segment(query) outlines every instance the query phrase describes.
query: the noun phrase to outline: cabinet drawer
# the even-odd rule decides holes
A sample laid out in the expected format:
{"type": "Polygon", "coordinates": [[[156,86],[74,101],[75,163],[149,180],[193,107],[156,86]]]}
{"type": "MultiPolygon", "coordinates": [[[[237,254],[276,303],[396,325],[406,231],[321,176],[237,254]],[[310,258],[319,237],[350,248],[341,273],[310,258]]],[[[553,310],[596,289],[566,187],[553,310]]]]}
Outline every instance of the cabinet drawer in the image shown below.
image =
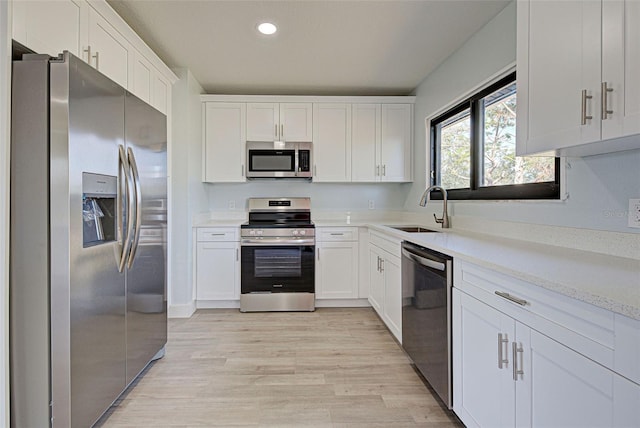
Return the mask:
{"type": "Polygon", "coordinates": [[[401,240],[372,230],[370,232],[370,243],[380,248],[397,257],[401,257],[401,240]]]}
{"type": "Polygon", "coordinates": [[[238,228],[198,228],[197,233],[197,242],[223,241],[238,241],[238,228]]]}
{"type": "Polygon", "coordinates": [[[358,241],[358,233],[356,227],[341,227],[339,228],[318,228],[318,241],[358,241]]]}
{"type": "Polygon", "coordinates": [[[454,260],[454,286],[552,338],[608,367],[613,367],[615,333],[613,312],[608,311],[513,277],[484,268],[469,262],[454,260]],[[496,293],[508,293],[509,296],[522,300],[521,304],[509,300],[496,293]]]}

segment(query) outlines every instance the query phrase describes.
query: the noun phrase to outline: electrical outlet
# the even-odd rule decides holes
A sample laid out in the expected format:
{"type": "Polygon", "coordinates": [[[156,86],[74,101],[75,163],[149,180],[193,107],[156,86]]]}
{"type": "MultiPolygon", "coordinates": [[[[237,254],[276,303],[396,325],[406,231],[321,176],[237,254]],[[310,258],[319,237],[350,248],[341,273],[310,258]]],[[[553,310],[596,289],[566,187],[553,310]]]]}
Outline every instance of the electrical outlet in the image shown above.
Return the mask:
{"type": "Polygon", "coordinates": [[[640,228],[640,199],[629,199],[628,220],[628,227],[636,228],[640,228]]]}
{"type": "Polygon", "coordinates": [[[373,200],[368,200],[368,209],[371,210],[375,209],[375,201],[373,200]]]}
{"type": "Polygon", "coordinates": [[[228,200],[228,210],[235,210],[236,206],[236,204],[235,200],[228,200]]]}

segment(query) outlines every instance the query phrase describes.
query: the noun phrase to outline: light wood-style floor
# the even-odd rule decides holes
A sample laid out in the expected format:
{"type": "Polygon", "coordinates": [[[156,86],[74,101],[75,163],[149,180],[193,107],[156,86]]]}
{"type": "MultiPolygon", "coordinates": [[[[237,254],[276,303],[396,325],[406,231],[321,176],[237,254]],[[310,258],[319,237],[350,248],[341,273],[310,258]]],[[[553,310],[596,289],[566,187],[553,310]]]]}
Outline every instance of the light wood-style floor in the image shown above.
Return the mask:
{"type": "Polygon", "coordinates": [[[169,320],[169,338],[164,358],[152,364],[138,381],[98,424],[105,428],[128,427],[277,427],[461,427],[455,416],[441,406],[413,369],[406,356],[371,308],[319,309],[312,313],[240,313],[236,310],[199,310],[191,319],[169,320]]]}

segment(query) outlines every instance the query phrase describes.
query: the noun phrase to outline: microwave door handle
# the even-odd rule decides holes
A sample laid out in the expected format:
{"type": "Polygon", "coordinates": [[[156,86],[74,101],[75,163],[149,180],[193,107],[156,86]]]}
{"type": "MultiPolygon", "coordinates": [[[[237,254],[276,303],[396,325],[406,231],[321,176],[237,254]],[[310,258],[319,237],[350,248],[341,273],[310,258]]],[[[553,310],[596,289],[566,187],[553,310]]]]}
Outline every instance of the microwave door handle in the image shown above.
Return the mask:
{"type": "Polygon", "coordinates": [[[294,154],[294,172],[297,177],[299,170],[300,172],[299,159],[299,152],[298,148],[296,148],[294,154]]]}

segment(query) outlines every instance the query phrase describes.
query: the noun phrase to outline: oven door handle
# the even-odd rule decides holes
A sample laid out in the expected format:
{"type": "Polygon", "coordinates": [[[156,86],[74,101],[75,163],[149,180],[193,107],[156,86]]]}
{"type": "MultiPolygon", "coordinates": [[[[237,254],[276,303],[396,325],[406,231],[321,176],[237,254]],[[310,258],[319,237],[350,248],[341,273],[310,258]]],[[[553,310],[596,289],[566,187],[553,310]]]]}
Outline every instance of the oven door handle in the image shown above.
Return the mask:
{"type": "Polygon", "coordinates": [[[267,238],[258,239],[252,238],[243,238],[241,241],[241,246],[283,246],[302,245],[306,246],[315,245],[315,238],[289,238],[285,239],[267,238]]]}
{"type": "Polygon", "coordinates": [[[422,257],[418,255],[408,251],[406,249],[402,249],[402,255],[417,263],[427,267],[441,271],[445,271],[446,267],[445,263],[442,263],[422,257]]]}

